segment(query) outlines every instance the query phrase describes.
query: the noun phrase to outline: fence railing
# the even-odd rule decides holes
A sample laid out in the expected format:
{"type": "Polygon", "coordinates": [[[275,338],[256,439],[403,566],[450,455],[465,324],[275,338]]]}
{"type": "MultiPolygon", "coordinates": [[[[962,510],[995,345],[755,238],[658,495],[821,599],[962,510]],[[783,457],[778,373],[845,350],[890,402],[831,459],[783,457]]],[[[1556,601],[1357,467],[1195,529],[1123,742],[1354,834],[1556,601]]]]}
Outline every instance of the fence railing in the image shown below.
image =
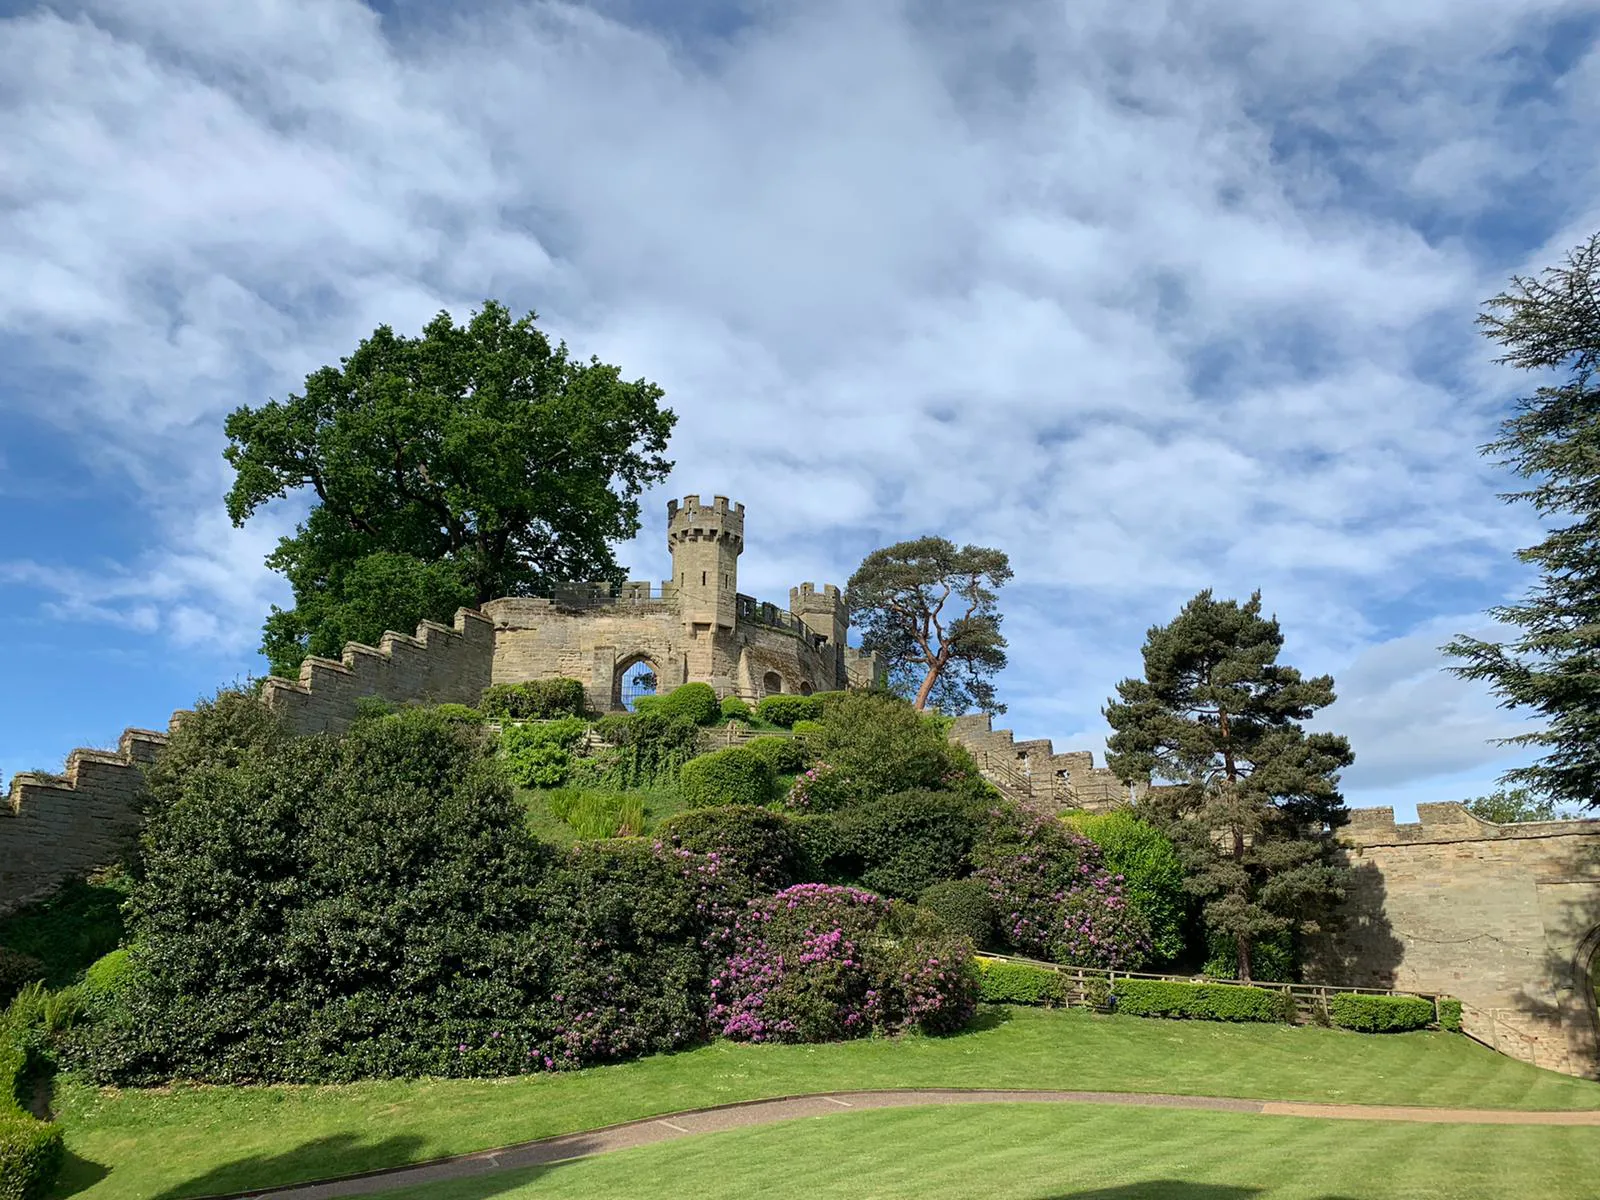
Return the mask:
{"type": "Polygon", "coordinates": [[[982,952],[981,958],[1022,964],[1053,971],[1067,978],[1069,1003],[1088,1003],[1087,985],[1091,980],[1102,981],[1114,990],[1116,980],[1146,980],[1160,982],[1220,984],[1261,988],[1289,995],[1295,1002],[1297,1019],[1303,1023],[1326,1017],[1328,999],[1335,995],[1349,994],[1405,996],[1421,998],[1433,1004],[1435,1012],[1434,1027],[1438,1024],[1440,999],[1446,998],[1441,994],[1410,990],[1315,984],[1299,984],[1222,978],[1205,975],[1182,975],[1070,966],[1010,955],[982,952]]]}
{"type": "Polygon", "coordinates": [[[981,775],[1010,798],[1028,802],[1045,802],[1056,807],[1075,807],[1077,803],[1076,791],[1065,777],[1059,774],[1052,774],[1047,777],[1036,776],[1017,767],[1016,763],[992,752],[984,751],[975,758],[981,775]]]}

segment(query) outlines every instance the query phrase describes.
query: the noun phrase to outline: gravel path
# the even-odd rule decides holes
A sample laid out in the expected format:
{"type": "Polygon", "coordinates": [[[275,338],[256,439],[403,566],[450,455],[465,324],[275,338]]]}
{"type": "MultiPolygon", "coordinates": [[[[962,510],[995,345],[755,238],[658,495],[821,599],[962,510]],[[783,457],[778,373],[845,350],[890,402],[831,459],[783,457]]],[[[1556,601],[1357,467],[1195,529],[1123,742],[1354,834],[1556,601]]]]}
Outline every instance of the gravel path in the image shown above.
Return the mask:
{"type": "Polygon", "coordinates": [[[1582,1126],[1600,1128],[1600,1111],[1526,1111],[1266,1102],[1215,1097],[1103,1092],[937,1089],[842,1092],[743,1102],[694,1110],[356,1176],[235,1194],[221,1200],[263,1196],[284,1200],[328,1200],[468,1177],[497,1170],[544,1165],[697,1135],[854,1110],[933,1105],[1015,1103],[1071,1103],[1190,1109],[1259,1115],[1384,1121],[1499,1125],[1582,1126]]]}

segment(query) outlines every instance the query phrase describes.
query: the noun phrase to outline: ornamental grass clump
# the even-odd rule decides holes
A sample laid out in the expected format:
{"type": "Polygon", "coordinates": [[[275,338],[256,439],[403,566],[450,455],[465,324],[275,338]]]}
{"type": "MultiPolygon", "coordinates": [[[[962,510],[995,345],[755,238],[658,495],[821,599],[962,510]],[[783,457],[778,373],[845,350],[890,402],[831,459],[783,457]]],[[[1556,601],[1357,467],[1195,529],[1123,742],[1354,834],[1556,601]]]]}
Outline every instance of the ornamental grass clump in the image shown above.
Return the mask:
{"type": "Polygon", "coordinates": [[[728,1038],[757,1042],[818,1042],[917,1029],[931,1034],[962,1029],[976,1009],[978,982],[969,942],[949,934],[911,906],[894,903],[860,889],[819,884],[801,884],[750,902],[718,940],[729,947],[727,959],[710,981],[712,1029],[728,1038]]]}
{"type": "Polygon", "coordinates": [[[999,839],[975,850],[976,877],[986,885],[995,909],[1000,938],[1023,954],[1067,965],[1134,970],[1145,962],[1151,952],[1148,921],[1127,901],[1123,877],[1106,870],[1098,845],[1045,816],[1025,816],[999,839]]]}

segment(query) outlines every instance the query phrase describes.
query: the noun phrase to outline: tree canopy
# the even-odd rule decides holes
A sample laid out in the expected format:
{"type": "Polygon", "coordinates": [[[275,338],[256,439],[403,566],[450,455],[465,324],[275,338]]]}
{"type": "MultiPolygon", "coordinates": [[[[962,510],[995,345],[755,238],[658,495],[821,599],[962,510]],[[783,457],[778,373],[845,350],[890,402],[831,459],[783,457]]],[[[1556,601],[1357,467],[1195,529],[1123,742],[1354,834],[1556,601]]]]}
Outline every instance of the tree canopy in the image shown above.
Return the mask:
{"type": "Polygon", "coordinates": [[[1562,372],[1563,378],[1517,400],[1497,439],[1481,448],[1533,486],[1503,495],[1508,502],[1528,501],[1548,521],[1571,520],[1552,529],[1544,541],[1516,553],[1521,561],[1539,568],[1539,580],[1522,602],[1489,609],[1499,622],[1520,628],[1521,635],[1503,643],[1460,635],[1443,649],[1463,663],[1450,669],[1463,678],[1487,680],[1504,707],[1530,709],[1545,720],[1543,729],[1500,741],[1504,744],[1542,747],[1547,752],[1532,765],[1506,772],[1504,782],[1525,785],[1557,802],[1600,808],[1600,387],[1594,378],[1600,362],[1600,232],[1568,254],[1565,266],[1547,269],[1537,278],[1513,277],[1511,289],[1489,300],[1477,321],[1486,336],[1508,351],[1495,361],[1525,370],[1562,372]]]}
{"type": "Polygon", "coordinates": [[[1103,713],[1115,731],[1107,744],[1107,764],[1125,781],[1160,779],[1172,786],[1154,788],[1140,808],[1168,832],[1191,874],[1187,885],[1203,900],[1207,928],[1236,940],[1239,978],[1251,978],[1251,945],[1286,930],[1315,931],[1319,915],[1339,896],[1345,873],[1333,864],[1327,832],[1349,820],[1338,787],[1338,770],[1354,761],[1346,738],[1329,733],[1307,733],[1301,724],[1335,699],[1330,675],[1304,679],[1296,669],[1276,662],[1284,640],[1276,618],[1263,618],[1259,591],[1244,604],[1216,600],[1208,589],[1195,596],[1169,625],[1150,628],[1143,651],[1145,678],[1123,680],[1103,713]]]}
{"type": "Polygon", "coordinates": [[[930,536],[900,543],[871,552],[847,582],[847,601],[851,621],[862,629],[862,649],[879,653],[886,662],[889,686],[922,710],[931,705],[942,712],[959,713],[971,708],[990,713],[1004,713],[1005,706],[996,702],[993,676],[1006,666],[1006,641],[1002,634],[995,590],[1013,577],[1008,558],[1001,550],[969,545],[958,548],[947,539],[930,536]]]}
{"type": "Polygon", "coordinates": [[[662,454],[677,417],[659,404],[663,390],[643,379],[625,383],[616,366],[570,359],[565,342],[553,348],[531,314],[515,320],[503,305],[488,300],[463,327],[442,311],[413,339],[382,325],[347,358],[307,375],[303,394],[233,411],[225,425],[235,480],[225,500],[230,518],[240,527],[262,506],[308,488],[315,499],[310,513],[267,560],[294,588],[294,608],[273,610],[266,623],[263,650],[278,673],[291,673],[308,653],[336,656],[346,639],[372,643],[388,628],[410,632],[421,618],[449,621],[456,608],[505,595],[539,594],[554,582],[622,577],[611,547],[640,528],[638,494],[665,478],[672,465],[662,454]]]}

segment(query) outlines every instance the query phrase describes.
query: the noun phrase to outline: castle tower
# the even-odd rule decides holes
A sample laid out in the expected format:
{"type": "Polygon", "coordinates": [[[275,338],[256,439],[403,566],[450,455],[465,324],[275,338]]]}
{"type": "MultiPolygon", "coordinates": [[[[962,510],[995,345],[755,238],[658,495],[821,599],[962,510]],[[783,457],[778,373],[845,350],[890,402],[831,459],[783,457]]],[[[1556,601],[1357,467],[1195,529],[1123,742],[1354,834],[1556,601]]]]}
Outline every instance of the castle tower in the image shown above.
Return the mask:
{"type": "Polygon", "coordinates": [[[807,582],[790,590],[790,611],[802,621],[813,633],[825,636],[832,647],[843,649],[846,643],[848,616],[844,600],[838,587],[828,584],[819,589],[814,583],[807,582]]]}
{"type": "Polygon", "coordinates": [[[731,630],[735,624],[735,599],[737,591],[737,560],[743,548],[744,505],[730,503],[726,497],[716,495],[710,505],[702,505],[699,495],[691,495],[680,501],[668,501],[668,541],[673,563],[673,582],[677,587],[682,620],[687,630],[696,626],[731,630]]]}

